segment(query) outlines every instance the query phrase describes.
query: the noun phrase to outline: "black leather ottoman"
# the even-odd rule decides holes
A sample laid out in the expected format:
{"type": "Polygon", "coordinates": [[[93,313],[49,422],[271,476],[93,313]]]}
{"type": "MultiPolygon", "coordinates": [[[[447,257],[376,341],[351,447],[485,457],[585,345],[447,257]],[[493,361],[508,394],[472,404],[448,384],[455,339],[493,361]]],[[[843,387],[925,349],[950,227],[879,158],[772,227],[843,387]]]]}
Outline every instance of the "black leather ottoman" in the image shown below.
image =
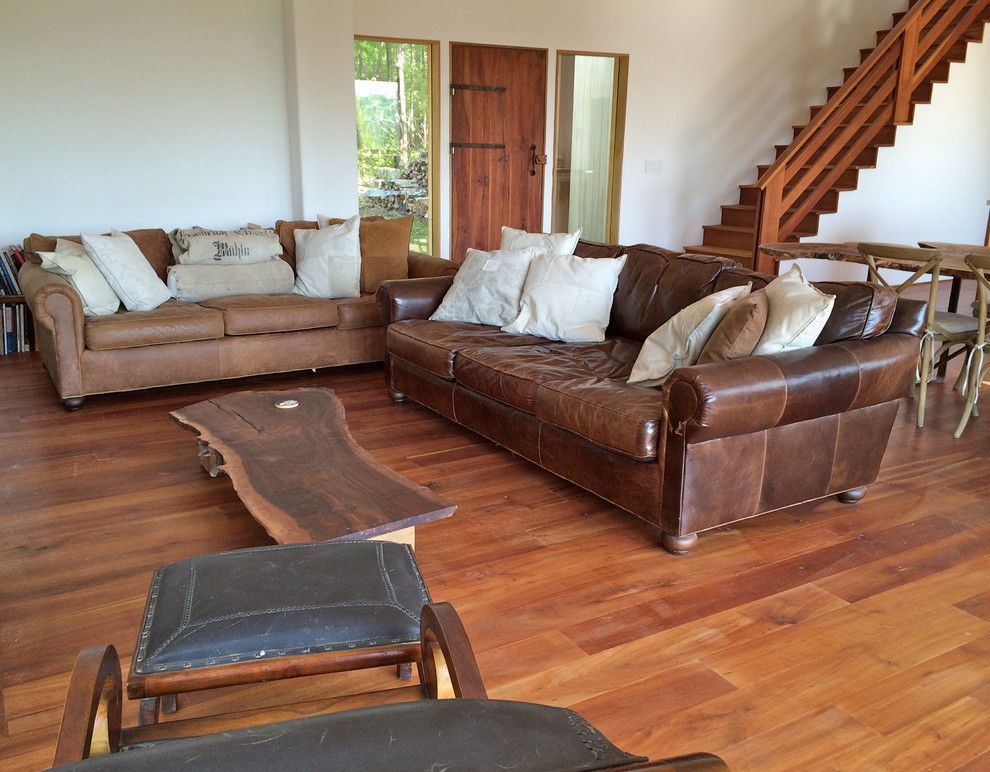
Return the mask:
{"type": "Polygon", "coordinates": [[[356,541],[281,545],[206,555],[178,561],[157,570],[152,581],[127,684],[128,696],[141,699],[141,724],[156,722],[159,708],[174,709],[172,695],[216,687],[395,664],[405,666],[420,659],[420,611],[431,599],[410,546],[382,541],[356,541]]]}

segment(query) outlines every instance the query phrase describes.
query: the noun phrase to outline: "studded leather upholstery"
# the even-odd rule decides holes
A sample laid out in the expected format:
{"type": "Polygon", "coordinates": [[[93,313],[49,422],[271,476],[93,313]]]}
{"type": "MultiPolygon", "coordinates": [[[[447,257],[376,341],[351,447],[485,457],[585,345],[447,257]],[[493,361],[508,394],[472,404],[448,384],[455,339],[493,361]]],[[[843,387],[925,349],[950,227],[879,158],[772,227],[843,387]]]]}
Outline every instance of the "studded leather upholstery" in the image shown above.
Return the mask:
{"type": "Polygon", "coordinates": [[[220,553],[178,561],[155,571],[136,649],[133,670],[138,675],[181,670],[276,657],[418,641],[420,612],[430,597],[410,546],[387,542],[365,541],[285,545],[220,553]]]}

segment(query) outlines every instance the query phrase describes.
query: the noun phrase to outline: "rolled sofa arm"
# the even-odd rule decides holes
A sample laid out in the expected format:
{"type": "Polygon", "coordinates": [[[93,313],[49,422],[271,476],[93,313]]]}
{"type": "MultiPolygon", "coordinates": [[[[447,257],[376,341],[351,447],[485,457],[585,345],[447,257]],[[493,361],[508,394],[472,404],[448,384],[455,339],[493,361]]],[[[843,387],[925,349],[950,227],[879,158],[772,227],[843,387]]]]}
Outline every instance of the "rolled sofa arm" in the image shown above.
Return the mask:
{"type": "Polygon", "coordinates": [[[452,284],[453,275],[383,281],[377,292],[377,299],[386,327],[392,323],[406,319],[426,319],[439,307],[440,303],[452,284]]]}
{"type": "Polygon", "coordinates": [[[757,356],[725,362],[682,368],[675,371],[665,388],[665,409],[669,428],[691,443],[755,432],[891,401],[906,395],[914,376],[919,350],[918,338],[912,335],[888,333],[873,339],[835,343],[768,356],[757,356]]]}
{"type": "Polygon", "coordinates": [[[85,322],[81,297],[65,278],[44,270],[38,265],[28,262],[23,265],[18,274],[18,280],[37,327],[37,340],[46,366],[62,398],[82,395],[81,360],[84,348],[84,326],[85,322]]]}
{"type": "Polygon", "coordinates": [[[459,266],[452,261],[421,253],[410,252],[408,258],[408,278],[421,278],[439,276],[451,276],[457,272],[459,266]]]}

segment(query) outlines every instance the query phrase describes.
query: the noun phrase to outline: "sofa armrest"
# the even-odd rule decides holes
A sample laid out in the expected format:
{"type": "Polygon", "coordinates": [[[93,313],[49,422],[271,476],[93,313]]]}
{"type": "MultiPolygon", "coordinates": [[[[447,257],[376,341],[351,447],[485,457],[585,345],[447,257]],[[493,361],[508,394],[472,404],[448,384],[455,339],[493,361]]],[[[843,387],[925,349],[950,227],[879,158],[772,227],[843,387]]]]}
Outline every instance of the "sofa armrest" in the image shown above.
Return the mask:
{"type": "Polygon", "coordinates": [[[437,309],[453,282],[452,275],[398,280],[388,280],[381,283],[377,293],[377,299],[386,327],[392,323],[406,319],[426,319],[437,309]]]}
{"type": "Polygon", "coordinates": [[[675,371],[665,388],[664,405],[668,428],[691,443],[755,432],[891,401],[906,395],[914,376],[919,350],[918,339],[912,335],[887,333],[875,339],[841,342],[768,356],[757,356],[726,362],[681,368],[675,371]]]}
{"type": "Polygon", "coordinates": [[[451,276],[457,272],[459,265],[452,261],[421,253],[410,252],[408,258],[408,278],[420,278],[442,276],[451,276]]]}

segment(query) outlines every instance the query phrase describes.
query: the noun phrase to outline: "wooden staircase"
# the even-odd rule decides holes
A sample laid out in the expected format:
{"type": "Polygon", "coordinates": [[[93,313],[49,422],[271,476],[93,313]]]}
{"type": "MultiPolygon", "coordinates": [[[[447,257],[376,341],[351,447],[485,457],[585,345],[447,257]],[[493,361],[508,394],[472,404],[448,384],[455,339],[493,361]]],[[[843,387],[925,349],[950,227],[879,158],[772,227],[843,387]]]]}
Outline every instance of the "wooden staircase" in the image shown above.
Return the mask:
{"type": "Polygon", "coordinates": [[[990,20],[990,0],[910,0],[908,10],[893,14],[894,28],[877,32],[877,47],[860,50],[860,66],[845,68],[843,85],[829,87],[827,103],[811,107],[810,123],[793,127],[793,142],[777,146],[774,164],[757,166],[758,182],[740,186],[739,203],[721,206],[721,224],[703,226],[703,244],[684,247],[687,252],[721,255],[766,272],[772,269],[772,261],[759,254],[758,244],[796,240],[817,234],[820,215],[837,211],[840,192],[856,189],[860,170],[876,168],[878,148],[894,145],[897,126],[912,123],[915,105],[930,103],[934,84],[948,82],[950,63],[964,61],[969,42],[982,42],[985,23],[990,20]]]}

